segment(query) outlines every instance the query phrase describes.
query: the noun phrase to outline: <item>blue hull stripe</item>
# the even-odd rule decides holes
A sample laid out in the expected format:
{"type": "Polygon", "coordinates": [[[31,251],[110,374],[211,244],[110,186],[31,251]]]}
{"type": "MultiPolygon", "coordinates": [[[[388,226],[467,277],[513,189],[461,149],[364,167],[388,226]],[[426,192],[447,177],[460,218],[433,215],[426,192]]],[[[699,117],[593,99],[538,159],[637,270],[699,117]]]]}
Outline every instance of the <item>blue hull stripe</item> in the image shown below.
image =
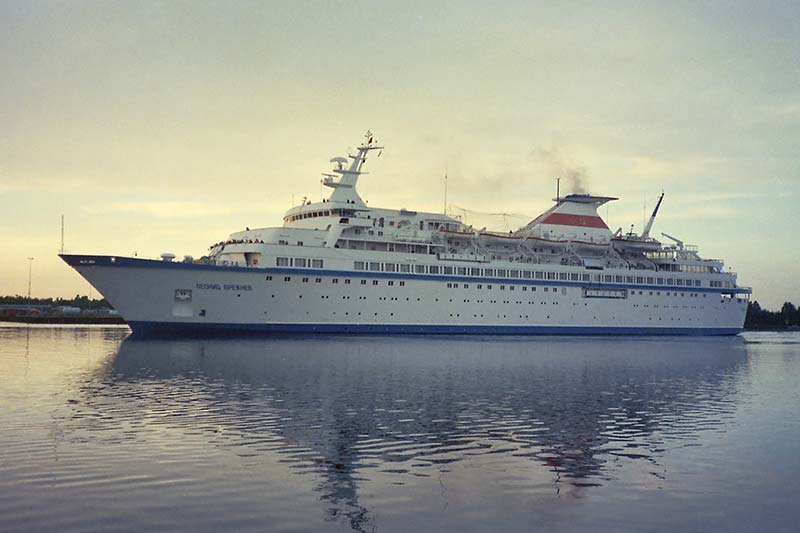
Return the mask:
{"type": "Polygon", "coordinates": [[[283,324],[277,323],[267,324],[239,324],[211,323],[207,324],[172,322],[132,321],[128,323],[136,336],[174,337],[186,337],[234,335],[260,335],[309,333],[320,334],[383,334],[496,335],[663,335],[703,336],[716,335],[735,335],[741,332],[741,328],[682,328],[591,326],[543,326],[451,325],[341,324],[283,324]]]}
{"type": "Polygon", "coordinates": [[[404,273],[397,272],[393,273],[366,271],[345,271],[322,269],[262,267],[248,267],[171,262],[148,259],[108,256],[84,255],[61,255],[60,257],[72,267],[99,266],[104,267],[150,268],[236,272],[255,274],[273,274],[307,276],[335,276],[355,278],[382,278],[396,280],[410,279],[481,283],[550,286],[596,287],[601,288],[623,288],[641,290],[700,292],[722,294],[747,294],[751,290],[747,288],[704,288],[691,286],[641,285],[601,282],[545,280],[521,278],[505,278],[404,273]]]}

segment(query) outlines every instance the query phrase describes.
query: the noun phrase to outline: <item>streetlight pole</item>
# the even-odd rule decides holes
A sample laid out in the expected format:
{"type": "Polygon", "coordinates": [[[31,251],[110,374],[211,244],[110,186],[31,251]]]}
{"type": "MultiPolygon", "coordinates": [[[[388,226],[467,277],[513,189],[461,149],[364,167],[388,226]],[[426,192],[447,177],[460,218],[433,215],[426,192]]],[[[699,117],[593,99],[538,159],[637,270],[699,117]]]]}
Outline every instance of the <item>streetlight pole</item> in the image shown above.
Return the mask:
{"type": "Polygon", "coordinates": [[[31,300],[31,283],[32,265],[32,261],[35,259],[32,257],[28,257],[29,266],[28,285],[28,302],[30,306],[31,300]]]}

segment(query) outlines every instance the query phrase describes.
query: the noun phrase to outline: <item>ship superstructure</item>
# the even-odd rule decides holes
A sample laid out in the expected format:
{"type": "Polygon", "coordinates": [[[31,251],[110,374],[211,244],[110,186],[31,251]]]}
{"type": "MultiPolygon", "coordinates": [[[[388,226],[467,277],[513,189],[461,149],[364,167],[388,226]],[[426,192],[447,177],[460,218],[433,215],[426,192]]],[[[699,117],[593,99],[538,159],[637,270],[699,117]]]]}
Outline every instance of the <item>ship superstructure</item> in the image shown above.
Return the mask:
{"type": "Polygon", "coordinates": [[[722,260],[701,258],[696,248],[663,233],[674,244],[666,245],[649,236],[664,197],[663,193],[641,235],[620,230],[612,233],[597,211],[598,207],[617,198],[584,194],[557,195],[552,207],[517,230],[507,233],[478,229],[446,214],[370,207],[357,193],[358,181],[370,153],[383,150],[369,132],[355,153],[331,159],[334,169],[321,182],[333,191],[321,202],[304,201],[287,211],[281,227],[242,230],[211,246],[206,257],[176,262],[170,253],[157,260],[106,256],[62,255],[125,316],[136,334],[196,334],[226,332],[320,332],[542,334],[735,334],[741,330],[751,289],[737,286],[735,273],[725,271],[722,260]]]}

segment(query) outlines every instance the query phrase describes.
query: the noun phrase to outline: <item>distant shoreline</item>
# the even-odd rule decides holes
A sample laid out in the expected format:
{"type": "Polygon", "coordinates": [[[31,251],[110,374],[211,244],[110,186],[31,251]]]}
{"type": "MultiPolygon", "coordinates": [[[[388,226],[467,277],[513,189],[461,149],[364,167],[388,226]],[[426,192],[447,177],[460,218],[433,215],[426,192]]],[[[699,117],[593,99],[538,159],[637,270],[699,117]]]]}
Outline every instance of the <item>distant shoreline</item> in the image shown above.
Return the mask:
{"type": "Polygon", "coordinates": [[[125,320],[119,316],[8,316],[4,317],[0,317],[0,322],[35,324],[74,324],[78,325],[85,324],[94,324],[109,325],[126,324],[125,320]]]}

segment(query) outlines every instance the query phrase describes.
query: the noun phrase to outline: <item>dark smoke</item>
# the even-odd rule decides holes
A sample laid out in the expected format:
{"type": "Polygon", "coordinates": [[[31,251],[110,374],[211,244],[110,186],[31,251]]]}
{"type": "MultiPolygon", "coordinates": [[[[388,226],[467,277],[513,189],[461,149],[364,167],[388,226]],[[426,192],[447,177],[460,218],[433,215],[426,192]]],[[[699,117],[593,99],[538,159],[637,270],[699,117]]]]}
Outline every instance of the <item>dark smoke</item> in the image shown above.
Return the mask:
{"type": "Polygon", "coordinates": [[[561,178],[562,194],[583,194],[587,193],[586,183],[588,180],[589,174],[586,167],[575,163],[561,153],[560,149],[556,147],[550,148],[535,148],[530,154],[532,158],[544,165],[549,178],[561,178]]]}
{"type": "Polygon", "coordinates": [[[565,169],[565,173],[561,182],[566,182],[567,190],[572,193],[579,194],[584,194],[587,192],[583,182],[587,178],[588,173],[585,167],[580,166],[565,169]]]}

